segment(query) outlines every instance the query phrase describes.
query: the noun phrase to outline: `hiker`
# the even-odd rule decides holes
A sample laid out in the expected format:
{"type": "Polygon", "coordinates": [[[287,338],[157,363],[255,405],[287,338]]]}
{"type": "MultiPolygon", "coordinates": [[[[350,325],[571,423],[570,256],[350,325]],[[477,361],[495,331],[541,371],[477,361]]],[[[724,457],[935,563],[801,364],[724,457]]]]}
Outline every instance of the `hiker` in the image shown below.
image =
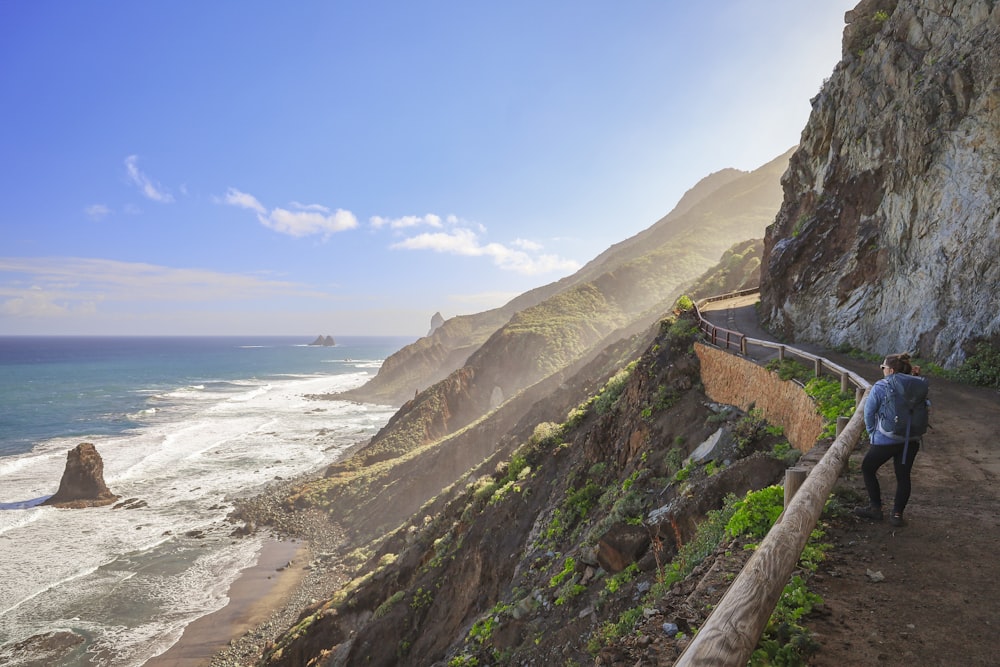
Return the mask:
{"type": "MultiPolygon", "coordinates": [[[[862,462],[861,468],[865,485],[869,498],[869,504],[855,509],[855,514],[864,518],[879,521],[883,518],[881,491],[877,473],[878,469],[888,461],[893,459],[896,482],[896,491],[889,523],[894,526],[904,526],[903,514],[911,492],[911,471],[921,443],[920,437],[925,433],[927,409],[926,390],[926,380],[921,378],[922,393],[917,410],[923,413],[916,419],[904,416],[908,421],[900,427],[894,428],[893,424],[886,424],[887,415],[896,415],[896,408],[893,401],[893,390],[901,392],[905,376],[918,376],[919,366],[914,370],[908,353],[887,355],[880,367],[884,377],[873,384],[864,408],[865,423],[871,445],[862,462]],[[901,374],[900,378],[892,378],[897,374],[901,374]]],[[[898,423],[900,419],[889,419],[898,423]]]]}

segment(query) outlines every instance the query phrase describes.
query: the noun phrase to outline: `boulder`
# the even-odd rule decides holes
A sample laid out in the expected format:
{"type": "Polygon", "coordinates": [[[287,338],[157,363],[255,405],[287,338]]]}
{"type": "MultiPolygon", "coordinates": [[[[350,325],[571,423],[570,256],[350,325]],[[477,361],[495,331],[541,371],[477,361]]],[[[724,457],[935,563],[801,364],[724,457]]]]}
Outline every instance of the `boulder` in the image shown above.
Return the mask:
{"type": "Polygon", "coordinates": [[[649,533],[643,526],[637,526],[626,524],[616,524],[599,539],[597,547],[597,558],[601,567],[608,572],[613,573],[619,572],[638,560],[647,550],[651,541],[649,533]]]}
{"type": "Polygon", "coordinates": [[[710,461],[721,461],[731,454],[733,449],[734,439],[732,434],[726,427],[721,427],[699,445],[691,454],[685,462],[685,464],[692,461],[698,464],[702,464],[710,461]]]}
{"type": "Polygon", "coordinates": [[[120,498],[109,490],[103,478],[103,460],[92,443],[81,443],[67,454],[67,463],[57,492],[42,504],[65,508],[78,508],[104,506],[115,502],[120,498]]]}

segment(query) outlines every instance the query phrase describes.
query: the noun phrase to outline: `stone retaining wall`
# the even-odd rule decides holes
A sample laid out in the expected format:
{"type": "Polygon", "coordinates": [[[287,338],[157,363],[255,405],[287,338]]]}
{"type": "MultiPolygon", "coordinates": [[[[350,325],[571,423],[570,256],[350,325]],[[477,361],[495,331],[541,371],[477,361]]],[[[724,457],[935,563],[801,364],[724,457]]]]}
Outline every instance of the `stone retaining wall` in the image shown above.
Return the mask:
{"type": "Polygon", "coordinates": [[[771,372],[743,358],[701,343],[695,343],[695,350],[701,365],[701,377],[706,393],[713,401],[737,406],[746,411],[752,404],[760,410],[769,423],[782,426],[791,446],[805,453],[813,447],[823,428],[823,418],[817,412],[815,403],[804,391],[801,386],[791,381],[781,380],[776,373],[771,372]]]}

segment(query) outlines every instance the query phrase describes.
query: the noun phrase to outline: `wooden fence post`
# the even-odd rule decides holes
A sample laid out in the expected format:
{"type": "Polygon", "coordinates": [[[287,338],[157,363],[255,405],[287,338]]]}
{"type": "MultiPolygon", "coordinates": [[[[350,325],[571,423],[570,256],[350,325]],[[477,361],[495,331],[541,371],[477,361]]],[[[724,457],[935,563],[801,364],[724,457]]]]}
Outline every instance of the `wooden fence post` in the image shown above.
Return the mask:
{"type": "Polygon", "coordinates": [[[786,469],[785,473],[784,488],[784,508],[787,509],[796,492],[801,487],[809,472],[804,468],[796,466],[786,469]]]}
{"type": "Polygon", "coordinates": [[[718,667],[722,666],[745,667],[819,517],[832,489],[863,429],[862,402],[842,434],[835,441],[807,477],[776,524],[772,527],[698,632],[676,662],[674,667],[718,667]]]}

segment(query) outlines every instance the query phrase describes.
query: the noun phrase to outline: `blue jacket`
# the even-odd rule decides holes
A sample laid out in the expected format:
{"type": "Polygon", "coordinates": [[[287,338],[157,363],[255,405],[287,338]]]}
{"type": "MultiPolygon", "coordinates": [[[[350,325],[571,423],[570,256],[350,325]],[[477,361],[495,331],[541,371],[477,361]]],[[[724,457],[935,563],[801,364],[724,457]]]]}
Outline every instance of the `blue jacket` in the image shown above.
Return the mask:
{"type": "Polygon", "coordinates": [[[872,445],[881,445],[898,444],[906,441],[905,436],[897,436],[885,433],[878,427],[878,421],[883,403],[888,399],[888,389],[886,379],[882,378],[874,383],[865,402],[864,412],[865,424],[872,445]]]}

